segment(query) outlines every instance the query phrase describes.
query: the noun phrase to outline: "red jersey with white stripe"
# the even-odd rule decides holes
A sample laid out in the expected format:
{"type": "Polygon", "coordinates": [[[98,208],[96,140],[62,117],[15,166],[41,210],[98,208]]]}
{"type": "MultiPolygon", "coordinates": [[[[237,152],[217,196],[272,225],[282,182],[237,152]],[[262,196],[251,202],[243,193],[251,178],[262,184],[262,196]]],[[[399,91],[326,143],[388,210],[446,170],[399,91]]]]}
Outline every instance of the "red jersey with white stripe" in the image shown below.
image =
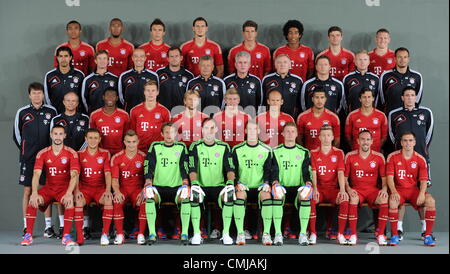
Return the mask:
{"type": "Polygon", "coordinates": [[[128,113],[121,109],[117,108],[115,110],[112,114],[108,114],[104,112],[104,107],[91,113],[90,120],[90,127],[98,129],[100,131],[102,139],[101,140],[100,147],[105,149],[109,151],[113,155],[118,152],[124,148],[123,139],[123,135],[129,128],[130,119],[128,113]]]}
{"type": "Polygon", "coordinates": [[[107,70],[118,77],[124,72],[128,70],[132,67],[132,59],[131,59],[134,48],[134,45],[122,38],[121,43],[115,46],[110,43],[110,38],[101,41],[97,43],[96,47],[96,51],[105,50],[109,53],[109,60],[107,70]]]}
{"type": "Polygon", "coordinates": [[[284,143],[284,138],[281,134],[286,123],[290,122],[294,122],[294,119],[288,114],[281,112],[279,113],[278,117],[273,117],[270,115],[270,111],[268,111],[258,115],[256,118],[256,122],[257,122],[260,128],[260,140],[265,143],[271,147],[275,147],[280,144],[284,143]]]}
{"type": "Polygon", "coordinates": [[[183,63],[182,65],[196,76],[200,75],[200,71],[199,66],[200,57],[204,55],[212,56],[214,59],[214,63],[215,67],[223,65],[222,52],[220,45],[213,41],[206,39],[204,44],[200,47],[196,45],[194,38],[193,40],[184,43],[180,47],[182,51],[183,59],[183,63]]]}
{"type": "Polygon", "coordinates": [[[360,109],[355,110],[350,113],[347,117],[345,127],[345,135],[348,140],[351,139],[352,141],[352,150],[356,150],[360,147],[357,142],[359,132],[363,130],[369,130],[372,134],[373,143],[372,144],[371,149],[380,153],[381,149],[381,140],[387,138],[388,128],[387,118],[384,113],[374,108],[371,114],[367,116],[362,113],[360,109]]]}
{"type": "Polygon", "coordinates": [[[331,76],[338,79],[338,80],[342,81],[345,76],[349,73],[355,71],[355,66],[354,61],[355,55],[350,51],[342,47],[338,55],[334,55],[330,49],[330,48],[327,49],[318,54],[317,57],[324,55],[329,57],[331,66],[330,71],[331,76]]]}
{"type": "Polygon", "coordinates": [[[249,70],[249,73],[254,75],[261,79],[268,73],[272,71],[271,57],[270,53],[270,49],[266,46],[257,42],[253,50],[251,50],[245,47],[244,42],[230,49],[228,56],[228,70],[229,74],[236,73],[235,62],[235,58],[236,54],[242,51],[248,52],[251,56],[251,66],[249,70]]]}
{"type": "Polygon", "coordinates": [[[246,140],[245,131],[246,126],[248,121],[250,117],[246,112],[238,111],[236,115],[228,116],[225,111],[220,111],[222,112],[216,113],[213,117],[219,129],[218,133],[219,137],[218,138],[222,141],[228,143],[231,148],[240,143],[246,140]]]}
{"type": "Polygon", "coordinates": [[[176,129],[178,134],[177,141],[184,142],[188,149],[192,143],[202,138],[202,124],[203,120],[209,117],[209,116],[197,110],[192,118],[187,116],[186,112],[182,112],[175,116],[172,120],[176,129]]]}
{"type": "Polygon", "coordinates": [[[158,103],[156,105],[153,109],[149,110],[145,107],[145,102],[138,105],[131,109],[130,116],[130,129],[133,129],[137,134],[139,138],[139,142],[138,149],[144,151],[148,151],[151,144],[155,141],[162,141],[163,139],[161,132],[161,126],[166,122],[170,122],[170,113],[168,109],[158,103]]]}
{"type": "Polygon", "coordinates": [[[43,149],[37,154],[34,169],[37,170],[42,170],[46,175],[46,187],[54,190],[61,191],[68,188],[71,177],[71,171],[80,171],[78,156],[77,152],[70,148],[64,145],[57,156],[52,149],[52,145],[48,147],[43,149]]]}
{"type": "Polygon", "coordinates": [[[345,158],[345,171],[344,175],[349,178],[349,182],[351,187],[358,190],[362,190],[378,188],[377,186],[379,177],[385,177],[386,175],[385,161],[384,156],[380,153],[373,151],[370,152],[369,156],[365,159],[360,155],[358,150],[355,150],[348,153],[345,158]]]}
{"type": "Polygon", "coordinates": [[[385,71],[393,69],[396,65],[395,58],[395,52],[389,49],[388,50],[385,54],[381,56],[376,53],[374,48],[374,50],[373,50],[369,52],[370,62],[368,69],[368,71],[373,73],[379,76],[385,71]]]}
{"type": "Polygon", "coordinates": [[[297,120],[298,136],[304,135],[304,147],[310,150],[314,149],[319,148],[321,143],[319,139],[320,132],[320,128],[325,125],[333,126],[334,139],[340,137],[340,123],[339,119],[337,115],[331,111],[325,108],[321,115],[317,117],[314,114],[312,107],[302,113],[298,116],[297,120]]]}
{"type": "Polygon", "coordinates": [[[316,171],[317,179],[317,185],[319,189],[324,188],[330,189],[335,189],[339,188],[338,179],[338,171],[345,171],[344,156],[343,151],[339,149],[334,147],[326,154],[322,152],[320,147],[314,150],[311,150],[311,165],[312,171],[316,171]]]}
{"type": "MultiPolygon", "coordinates": [[[[89,75],[92,70],[93,72],[96,65],[94,60],[95,58],[95,52],[93,47],[85,42],[81,41],[80,45],[75,48],[71,47],[70,43],[68,42],[58,45],[55,50],[55,55],[56,55],[56,51],[59,47],[64,46],[69,47],[71,50],[73,55],[72,64],[73,67],[82,71],[85,75],[89,75]]],[[[54,55],[54,67],[58,67],[57,59],[54,55]]]]}
{"type": "Polygon", "coordinates": [[[428,181],[428,173],[426,159],[415,151],[410,159],[405,159],[403,155],[401,149],[392,153],[387,157],[386,174],[394,176],[395,187],[400,189],[404,189],[417,188],[417,183],[420,181],[428,181]]]}
{"type": "Polygon", "coordinates": [[[111,172],[110,163],[110,154],[107,150],[100,148],[93,154],[89,153],[89,148],[86,148],[78,152],[78,154],[80,165],[80,175],[79,179],[80,183],[80,187],[84,187],[105,188],[105,172],[111,172]]]}
{"type": "Polygon", "coordinates": [[[290,57],[291,61],[291,67],[290,72],[299,76],[305,81],[308,79],[308,70],[313,72],[314,68],[314,54],[311,48],[305,45],[301,45],[296,49],[291,49],[286,45],[276,49],[273,54],[274,61],[276,57],[281,54],[286,54],[290,57]]]}
{"type": "Polygon", "coordinates": [[[160,45],[155,45],[152,40],[139,46],[139,48],[143,49],[145,52],[146,57],[145,68],[155,72],[160,68],[164,67],[168,65],[168,57],[167,53],[170,48],[170,46],[165,43],[163,43],[160,45]]]}
{"type": "Polygon", "coordinates": [[[134,157],[130,159],[126,154],[125,150],[123,150],[118,153],[112,157],[111,162],[111,168],[112,178],[119,180],[120,187],[131,188],[142,188],[144,184],[144,163],[146,156],[145,152],[139,151],[137,152],[134,157]]]}

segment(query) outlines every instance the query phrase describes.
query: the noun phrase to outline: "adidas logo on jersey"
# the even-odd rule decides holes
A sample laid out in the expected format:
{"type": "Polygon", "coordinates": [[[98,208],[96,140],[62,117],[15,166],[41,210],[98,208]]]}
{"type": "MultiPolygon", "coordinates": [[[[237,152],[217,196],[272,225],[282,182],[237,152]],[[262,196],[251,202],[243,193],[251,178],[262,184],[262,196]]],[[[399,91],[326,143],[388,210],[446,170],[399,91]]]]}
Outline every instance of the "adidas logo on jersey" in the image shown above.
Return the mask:
{"type": "Polygon", "coordinates": [[[126,166],[125,163],[121,163],[120,167],[121,166],[126,166]]]}
{"type": "Polygon", "coordinates": [[[271,87],[275,86],[275,83],[273,83],[270,85],[271,87]]]}
{"type": "Polygon", "coordinates": [[[391,84],[395,82],[395,81],[391,79],[389,82],[389,84],[391,84]]]}
{"type": "Polygon", "coordinates": [[[25,119],[26,121],[27,119],[27,121],[31,119],[28,115],[25,119]]]}
{"type": "Polygon", "coordinates": [[[49,159],[48,161],[47,159],[47,163],[51,163],[53,162],[49,159]]]}
{"type": "Polygon", "coordinates": [[[139,117],[140,118],[144,117],[144,115],[142,114],[140,114],[139,117]]]}
{"type": "Polygon", "coordinates": [[[356,83],[357,82],[353,81],[352,80],[351,85],[355,85],[356,83]]]}
{"type": "Polygon", "coordinates": [[[54,83],[58,82],[55,78],[54,80],[53,78],[52,83],[54,83]]]}
{"type": "Polygon", "coordinates": [[[83,162],[88,162],[88,160],[87,159],[83,159],[82,163],[83,162]]]}
{"type": "Polygon", "coordinates": [[[91,85],[91,88],[96,88],[97,86],[95,83],[91,85]]]}

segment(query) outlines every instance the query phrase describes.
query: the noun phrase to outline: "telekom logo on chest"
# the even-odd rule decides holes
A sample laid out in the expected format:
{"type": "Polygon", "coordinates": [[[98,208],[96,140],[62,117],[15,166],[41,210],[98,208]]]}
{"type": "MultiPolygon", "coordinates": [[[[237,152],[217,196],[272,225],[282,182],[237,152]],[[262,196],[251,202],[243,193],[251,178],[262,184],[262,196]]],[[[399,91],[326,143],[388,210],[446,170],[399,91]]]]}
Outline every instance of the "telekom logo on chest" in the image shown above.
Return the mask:
{"type": "Polygon", "coordinates": [[[311,129],[310,132],[310,136],[311,134],[312,138],[316,138],[316,137],[318,134],[318,130],[316,129],[311,129]]]}
{"type": "Polygon", "coordinates": [[[129,178],[131,174],[131,172],[129,171],[122,171],[122,177],[125,178],[129,178]]]}
{"type": "Polygon", "coordinates": [[[49,174],[50,172],[51,176],[56,176],[54,175],[58,172],[57,171],[56,167],[50,167],[49,170],[49,174]]]}
{"type": "Polygon", "coordinates": [[[149,122],[141,122],[141,128],[143,131],[147,131],[149,127],[149,122]]]}
{"type": "Polygon", "coordinates": [[[406,170],[398,170],[398,175],[400,179],[404,179],[406,176],[406,170]]]}
{"type": "Polygon", "coordinates": [[[362,178],[364,175],[364,171],[362,170],[356,170],[356,172],[355,172],[357,177],[360,178],[362,178]]]}
{"type": "Polygon", "coordinates": [[[320,175],[324,175],[326,171],[326,166],[320,166],[319,165],[318,170],[320,174],[320,175]]]}
{"type": "Polygon", "coordinates": [[[109,126],[102,126],[101,129],[101,131],[105,137],[106,136],[109,134],[109,126]]]}
{"type": "Polygon", "coordinates": [[[92,169],[93,168],[84,168],[84,172],[86,176],[86,177],[90,177],[91,174],[93,174],[92,169]]]}

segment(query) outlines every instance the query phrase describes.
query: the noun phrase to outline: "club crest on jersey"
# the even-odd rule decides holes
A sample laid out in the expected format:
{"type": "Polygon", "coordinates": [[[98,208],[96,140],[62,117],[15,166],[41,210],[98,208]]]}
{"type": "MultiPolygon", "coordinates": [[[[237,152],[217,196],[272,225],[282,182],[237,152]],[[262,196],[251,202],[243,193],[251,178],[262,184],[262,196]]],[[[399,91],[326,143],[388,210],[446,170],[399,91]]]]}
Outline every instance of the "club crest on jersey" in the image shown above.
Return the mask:
{"type": "Polygon", "coordinates": [[[220,157],[220,153],[216,152],[215,155],[216,158],[219,158],[220,157]]]}
{"type": "Polygon", "coordinates": [[[186,83],[187,81],[187,77],[184,77],[183,75],[182,79],[181,79],[183,83],[186,83]]]}
{"type": "Polygon", "coordinates": [[[263,158],[263,155],[262,154],[258,154],[258,158],[261,159],[263,158]]]}
{"type": "Polygon", "coordinates": [[[386,60],[388,61],[387,62],[388,64],[392,64],[393,62],[394,61],[390,58],[386,60]]]}
{"type": "Polygon", "coordinates": [[[283,126],[287,123],[283,120],[281,120],[280,123],[281,126],[283,126]]]}
{"type": "Polygon", "coordinates": [[[119,117],[115,117],[115,121],[116,123],[120,123],[121,122],[121,118],[119,117]]]}
{"type": "Polygon", "coordinates": [[[78,83],[79,82],[79,78],[75,76],[74,78],[73,76],[73,81],[74,83],[78,83]]]}
{"type": "Polygon", "coordinates": [[[167,53],[166,52],[162,52],[161,55],[162,58],[166,58],[167,57],[167,53]]]}
{"type": "Polygon", "coordinates": [[[373,124],[376,125],[379,123],[379,120],[376,118],[373,119],[373,124]]]}
{"type": "Polygon", "coordinates": [[[337,157],[336,156],[332,156],[331,159],[331,160],[333,163],[337,162],[337,157]]]}
{"type": "Polygon", "coordinates": [[[305,55],[302,51],[299,56],[302,58],[305,58],[305,55]]]}
{"type": "Polygon", "coordinates": [[[206,55],[209,55],[211,53],[210,49],[206,49],[205,51],[206,55]]]}
{"type": "Polygon", "coordinates": [[[115,85],[114,81],[110,80],[112,81],[109,81],[109,83],[110,87],[114,87],[114,83],[115,85]]]}
{"type": "Polygon", "coordinates": [[[160,113],[157,113],[154,115],[155,119],[160,119],[161,115],[160,113]]]}
{"type": "Polygon", "coordinates": [[[371,85],[375,86],[374,85],[376,84],[375,80],[370,80],[371,85]]]}
{"type": "Polygon", "coordinates": [[[259,53],[256,53],[256,57],[257,59],[261,59],[262,57],[261,53],[257,52],[259,53]]]}
{"type": "Polygon", "coordinates": [[[241,120],[237,120],[236,123],[236,125],[240,127],[241,125],[242,127],[242,121],[241,120]]]}
{"type": "Polygon", "coordinates": [[[175,156],[178,157],[180,157],[181,153],[180,155],[180,152],[176,151],[178,152],[175,152],[175,156]]]}
{"type": "Polygon", "coordinates": [[[217,85],[213,85],[213,89],[214,91],[218,91],[219,87],[217,85]]]}
{"type": "Polygon", "coordinates": [[[201,127],[201,122],[199,121],[196,122],[197,127],[201,127]]]}
{"type": "Polygon", "coordinates": [[[329,125],[329,121],[325,120],[323,121],[323,125],[329,125]]]}
{"type": "Polygon", "coordinates": [[[25,176],[23,175],[20,176],[20,181],[23,182],[25,180],[25,176]]]}
{"type": "Polygon", "coordinates": [[[84,126],[85,125],[85,121],[84,120],[80,120],[82,121],[79,121],[80,126],[84,126]]]}
{"type": "Polygon", "coordinates": [[[373,168],[377,167],[376,166],[376,162],[372,161],[370,163],[370,167],[373,168]]]}
{"type": "Polygon", "coordinates": [[[254,89],[255,88],[255,84],[252,82],[251,81],[249,85],[251,89],[254,89]]]}
{"type": "Polygon", "coordinates": [[[62,164],[66,164],[68,161],[69,160],[65,157],[63,157],[62,159],[61,157],[61,162],[62,164]]]}
{"type": "Polygon", "coordinates": [[[50,113],[46,113],[45,116],[45,117],[47,120],[51,119],[51,114],[50,113]]]}
{"type": "Polygon", "coordinates": [[[415,169],[417,167],[417,163],[413,161],[412,163],[411,161],[411,168],[415,169]]]}
{"type": "Polygon", "coordinates": [[[136,162],[135,164],[136,168],[141,168],[142,167],[142,163],[140,162],[136,162]]]}
{"type": "Polygon", "coordinates": [[[426,117],[422,114],[421,114],[417,117],[419,117],[419,119],[423,121],[425,118],[426,117]]]}
{"type": "Polygon", "coordinates": [[[296,88],[296,84],[292,82],[290,85],[292,89],[295,89],[296,88]]]}
{"type": "Polygon", "coordinates": [[[341,60],[341,64],[345,65],[346,63],[347,65],[347,60],[348,59],[344,58],[341,60]]]}
{"type": "Polygon", "coordinates": [[[296,158],[296,160],[301,160],[301,156],[299,155],[297,155],[296,158]]]}
{"type": "Polygon", "coordinates": [[[413,84],[415,83],[415,79],[411,77],[409,80],[410,83],[413,84]]]}
{"type": "Polygon", "coordinates": [[[335,91],[336,90],[336,86],[335,85],[331,85],[330,87],[331,91],[335,91]]]}
{"type": "Polygon", "coordinates": [[[103,159],[104,158],[101,157],[97,158],[97,162],[98,164],[102,164],[103,163],[103,159]]]}
{"type": "Polygon", "coordinates": [[[86,52],[85,54],[85,51],[80,51],[80,56],[85,56],[86,52]]]}
{"type": "Polygon", "coordinates": [[[124,55],[126,54],[126,50],[125,49],[121,49],[120,52],[123,56],[124,55]]]}

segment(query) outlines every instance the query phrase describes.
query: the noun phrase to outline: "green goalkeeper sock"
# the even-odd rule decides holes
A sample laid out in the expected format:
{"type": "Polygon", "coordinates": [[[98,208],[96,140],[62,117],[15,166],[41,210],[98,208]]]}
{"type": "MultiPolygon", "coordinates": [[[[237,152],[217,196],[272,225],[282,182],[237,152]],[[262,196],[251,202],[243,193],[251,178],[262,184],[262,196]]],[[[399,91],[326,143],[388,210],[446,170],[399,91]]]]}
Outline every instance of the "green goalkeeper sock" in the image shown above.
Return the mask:
{"type": "Polygon", "coordinates": [[[235,222],[237,230],[237,233],[240,234],[244,233],[244,227],[245,207],[245,200],[238,199],[234,201],[233,212],[235,222]]]}
{"type": "Polygon", "coordinates": [[[189,199],[184,199],[181,204],[180,213],[181,222],[182,230],[181,234],[184,235],[188,235],[189,225],[190,218],[191,212],[191,207],[189,199]]]}
{"type": "Polygon", "coordinates": [[[312,203],[308,200],[304,200],[300,201],[300,207],[299,211],[300,223],[301,228],[300,231],[301,234],[306,234],[306,232],[308,225],[310,216],[311,208],[310,203],[312,203]]]}
{"type": "Polygon", "coordinates": [[[153,234],[156,235],[155,223],[156,219],[157,211],[156,213],[155,201],[152,199],[147,199],[146,202],[145,208],[146,212],[147,222],[149,230],[149,235],[153,234]]]}
{"type": "Polygon", "coordinates": [[[191,220],[194,234],[199,234],[200,232],[200,226],[201,212],[199,203],[190,202],[191,210],[191,220]]]}
{"type": "Polygon", "coordinates": [[[261,211],[261,215],[263,219],[263,232],[266,233],[270,234],[270,232],[272,221],[273,212],[272,211],[272,200],[264,200],[261,202],[262,206],[261,211]]]}
{"type": "Polygon", "coordinates": [[[222,234],[229,234],[229,230],[233,215],[233,202],[225,202],[222,209],[223,228],[222,234]]]}
{"type": "Polygon", "coordinates": [[[272,205],[272,209],[273,219],[275,231],[276,234],[281,234],[281,226],[283,214],[283,200],[273,200],[272,205]]]}

